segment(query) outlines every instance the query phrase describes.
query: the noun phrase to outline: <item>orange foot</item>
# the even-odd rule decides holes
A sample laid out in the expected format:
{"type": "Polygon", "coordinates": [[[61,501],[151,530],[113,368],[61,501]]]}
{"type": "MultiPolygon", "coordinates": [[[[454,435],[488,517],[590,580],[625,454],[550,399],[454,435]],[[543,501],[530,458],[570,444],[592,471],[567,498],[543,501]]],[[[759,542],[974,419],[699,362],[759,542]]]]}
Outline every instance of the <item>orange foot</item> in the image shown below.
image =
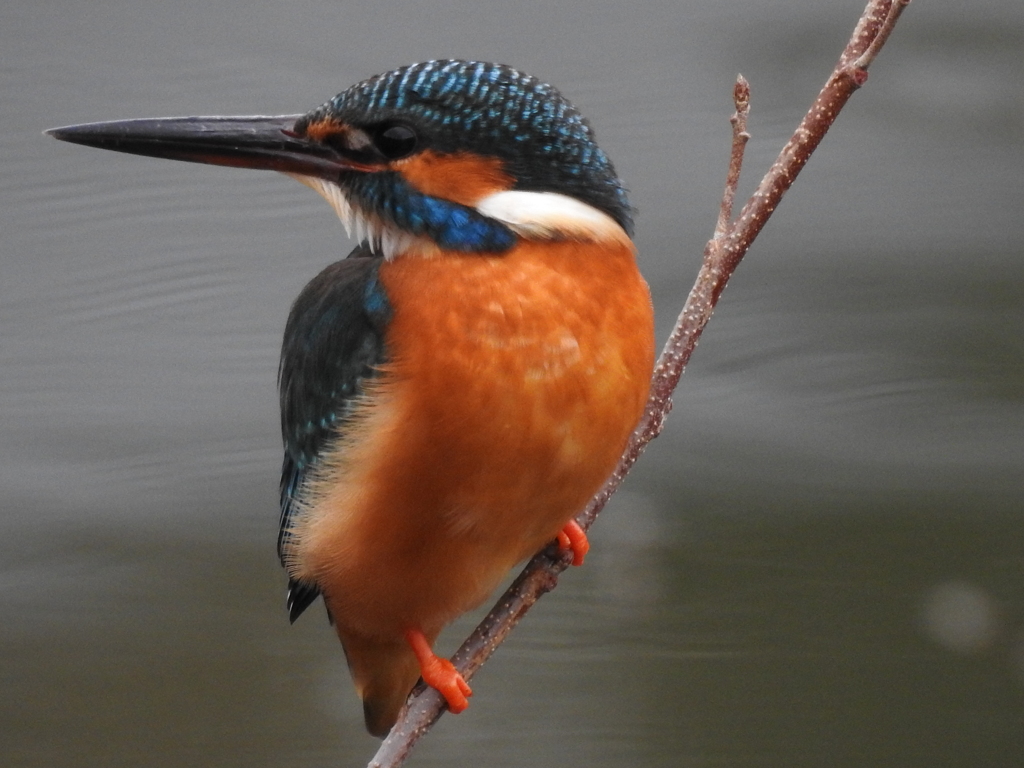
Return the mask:
{"type": "Polygon", "coordinates": [[[456,714],[465,710],[469,703],[467,698],[473,694],[469,685],[449,660],[438,657],[433,652],[429,643],[421,631],[410,629],[405,632],[405,638],[419,661],[421,676],[426,684],[436,689],[446,699],[449,710],[456,714]]]}
{"type": "Polygon", "coordinates": [[[575,520],[570,520],[559,533],[557,538],[559,546],[562,550],[571,550],[573,556],[572,565],[579,566],[583,564],[585,556],[589,552],[590,545],[585,532],[575,520]]]}

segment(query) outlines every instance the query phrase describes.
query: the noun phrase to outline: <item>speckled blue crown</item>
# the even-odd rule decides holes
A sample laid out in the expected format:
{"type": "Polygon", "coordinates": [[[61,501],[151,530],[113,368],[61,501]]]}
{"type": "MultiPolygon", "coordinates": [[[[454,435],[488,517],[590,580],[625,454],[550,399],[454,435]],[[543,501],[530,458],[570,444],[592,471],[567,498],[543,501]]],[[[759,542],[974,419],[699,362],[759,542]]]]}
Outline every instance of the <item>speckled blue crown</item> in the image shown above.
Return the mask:
{"type": "Polygon", "coordinates": [[[595,142],[592,129],[578,111],[554,87],[505,65],[473,61],[435,60],[404,67],[373,77],[349,88],[306,117],[312,122],[329,116],[358,127],[398,119],[412,123],[436,152],[467,150],[502,159],[507,172],[516,180],[515,189],[558,192],[572,196],[609,214],[631,234],[632,220],[628,197],[609,159],[595,142]]]}

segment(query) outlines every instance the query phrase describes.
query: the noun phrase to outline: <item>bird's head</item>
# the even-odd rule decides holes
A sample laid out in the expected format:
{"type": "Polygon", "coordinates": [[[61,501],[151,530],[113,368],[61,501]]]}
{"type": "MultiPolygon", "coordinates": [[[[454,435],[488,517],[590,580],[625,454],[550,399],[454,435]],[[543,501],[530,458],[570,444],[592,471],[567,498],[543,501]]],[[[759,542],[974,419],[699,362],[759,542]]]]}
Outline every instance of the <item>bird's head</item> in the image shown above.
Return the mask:
{"type": "Polygon", "coordinates": [[[273,117],[208,117],[162,118],[85,124],[47,131],[58,139],[130,153],[213,164],[275,170],[291,175],[319,192],[333,205],[349,232],[387,256],[433,247],[466,252],[502,253],[519,239],[626,240],[633,225],[627,196],[609,160],[595,142],[591,128],[575,108],[553,87],[502,64],[438,59],[401,68],[359,82],[308,114],[273,117]]]}

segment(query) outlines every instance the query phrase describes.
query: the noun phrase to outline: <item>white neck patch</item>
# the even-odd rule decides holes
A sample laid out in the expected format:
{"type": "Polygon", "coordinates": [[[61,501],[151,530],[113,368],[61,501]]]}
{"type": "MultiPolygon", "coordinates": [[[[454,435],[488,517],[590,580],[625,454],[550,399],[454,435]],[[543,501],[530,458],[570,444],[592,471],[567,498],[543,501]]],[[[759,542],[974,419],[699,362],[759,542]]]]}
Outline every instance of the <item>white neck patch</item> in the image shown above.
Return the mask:
{"type": "MultiPolygon", "coordinates": [[[[477,202],[475,209],[485,216],[502,222],[522,238],[530,240],[571,240],[595,242],[616,242],[631,246],[631,240],[619,224],[607,214],[574,198],[559,193],[507,190],[488,195],[477,202]]],[[[380,252],[386,260],[405,254],[426,254],[437,250],[437,246],[427,238],[407,233],[352,205],[338,184],[309,175],[286,173],[291,177],[320,194],[334,209],[349,236],[359,242],[366,242],[372,252],[380,252]]]]}
{"type": "Polygon", "coordinates": [[[534,240],[568,239],[573,240],[631,243],[629,237],[619,224],[607,214],[574,198],[558,193],[515,190],[508,190],[492,194],[478,201],[475,207],[481,214],[500,221],[524,238],[534,240]]]}

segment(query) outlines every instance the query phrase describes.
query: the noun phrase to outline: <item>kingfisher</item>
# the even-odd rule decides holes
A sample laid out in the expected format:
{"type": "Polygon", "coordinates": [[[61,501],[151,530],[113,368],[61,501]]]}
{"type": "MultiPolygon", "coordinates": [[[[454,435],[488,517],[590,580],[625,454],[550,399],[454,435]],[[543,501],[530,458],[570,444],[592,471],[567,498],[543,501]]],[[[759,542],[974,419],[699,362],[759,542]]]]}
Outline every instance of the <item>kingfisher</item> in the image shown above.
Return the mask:
{"type": "Polygon", "coordinates": [[[506,65],[475,61],[435,60],[402,67],[359,82],[305,115],[159,118],[81,124],[47,131],[56,139],[144,156],[283,172],[320,193],[358,244],[348,256],[328,266],[301,291],[287,318],[278,373],[284,450],[277,550],[288,577],[287,608],[291,622],[321,596],[344,651],[370,734],[385,736],[419,677],[441,693],[452,713],[465,710],[472,689],[449,661],[432,649],[441,628],[485,600],[511,568],[555,540],[579,565],[590,544],[574,517],[611,473],[645,407],[654,363],[653,314],[649,290],[638,269],[628,194],[586,120],[556,88],[506,65]]]}

